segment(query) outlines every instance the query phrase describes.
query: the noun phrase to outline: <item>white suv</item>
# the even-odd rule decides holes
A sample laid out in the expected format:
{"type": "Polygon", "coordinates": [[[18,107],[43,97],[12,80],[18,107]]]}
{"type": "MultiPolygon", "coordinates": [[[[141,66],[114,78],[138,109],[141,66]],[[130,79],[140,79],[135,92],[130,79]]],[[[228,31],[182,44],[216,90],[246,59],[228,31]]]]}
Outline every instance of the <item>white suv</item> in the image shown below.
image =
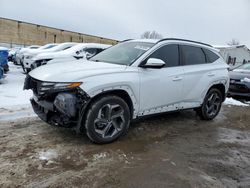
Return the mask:
{"type": "Polygon", "coordinates": [[[210,120],[216,117],[220,110],[222,102],[224,101],[229,85],[228,66],[214,48],[209,45],[197,42],[186,40],[172,38],[161,40],[132,40],[122,42],[100,53],[83,63],[79,62],[80,61],[65,63],[60,66],[57,64],[46,65],[33,70],[27,77],[25,82],[24,89],[33,89],[34,96],[31,100],[34,110],[42,120],[52,124],[71,127],[75,126],[76,130],[81,131],[85,130],[89,138],[96,143],[110,143],[126,133],[130,125],[130,121],[139,117],[171,111],[176,111],[186,109],[195,109],[200,117],[206,120],[210,120]]]}

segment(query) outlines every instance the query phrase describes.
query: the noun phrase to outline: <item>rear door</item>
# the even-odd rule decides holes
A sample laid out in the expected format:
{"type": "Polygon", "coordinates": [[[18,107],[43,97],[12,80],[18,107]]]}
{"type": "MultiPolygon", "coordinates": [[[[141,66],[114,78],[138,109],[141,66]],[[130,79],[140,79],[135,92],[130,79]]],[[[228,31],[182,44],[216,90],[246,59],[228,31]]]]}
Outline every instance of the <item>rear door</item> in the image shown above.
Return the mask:
{"type": "Polygon", "coordinates": [[[196,46],[186,45],[180,45],[181,52],[182,62],[184,70],[183,81],[182,99],[181,108],[189,108],[198,106],[202,103],[204,96],[209,88],[211,83],[216,79],[215,75],[216,75],[217,66],[215,62],[220,57],[215,54],[207,49],[196,46]],[[211,53],[209,57],[210,51],[211,53]]]}
{"type": "Polygon", "coordinates": [[[149,56],[144,62],[144,63],[150,58],[155,58],[163,60],[166,64],[165,67],[159,69],[149,68],[139,68],[140,82],[140,115],[144,115],[157,113],[166,111],[177,110],[178,108],[178,104],[180,100],[183,77],[183,68],[180,64],[179,57],[179,46],[176,44],[169,44],[164,46],[163,46],[158,49],[149,56]]]}

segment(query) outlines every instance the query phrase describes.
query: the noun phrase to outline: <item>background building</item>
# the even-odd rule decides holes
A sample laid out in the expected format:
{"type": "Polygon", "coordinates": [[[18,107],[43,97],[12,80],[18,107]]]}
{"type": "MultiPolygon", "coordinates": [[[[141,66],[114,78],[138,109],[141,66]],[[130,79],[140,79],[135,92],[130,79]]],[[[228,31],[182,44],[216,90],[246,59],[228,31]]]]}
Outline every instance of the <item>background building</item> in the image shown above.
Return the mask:
{"type": "Polygon", "coordinates": [[[95,36],[80,33],[59,29],[30,23],[14,20],[3,18],[0,17],[0,46],[10,47],[19,46],[24,46],[36,44],[37,45],[43,45],[49,43],[75,42],[91,42],[107,44],[115,44],[119,41],[116,40],[95,36]]]}
{"type": "Polygon", "coordinates": [[[246,47],[248,46],[242,45],[236,45],[234,46],[213,46],[221,51],[220,52],[220,53],[227,63],[232,67],[236,67],[240,65],[245,63],[250,62],[250,50],[246,47]]]}

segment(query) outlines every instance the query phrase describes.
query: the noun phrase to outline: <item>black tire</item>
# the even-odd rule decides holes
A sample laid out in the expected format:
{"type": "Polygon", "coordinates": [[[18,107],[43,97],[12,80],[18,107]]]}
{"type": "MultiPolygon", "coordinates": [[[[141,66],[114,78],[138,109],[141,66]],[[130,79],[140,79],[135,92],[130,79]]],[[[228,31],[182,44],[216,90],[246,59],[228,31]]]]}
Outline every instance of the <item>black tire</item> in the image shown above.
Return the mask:
{"type": "Polygon", "coordinates": [[[196,110],[197,114],[199,115],[201,119],[206,120],[211,120],[215,118],[218,114],[220,111],[223,100],[222,94],[221,91],[215,88],[211,88],[213,89],[210,89],[206,95],[206,96],[201,107],[197,109],[196,110]]]}
{"type": "Polygon", "coordinates": [[[32,63],[30,71],[31,70],[35,69],[35,68],[33,64],[32,63]]]}
{"type": "Polygon", "coordinates": [[[97,99],[91,104],[89,109],[87,112],[84,124],[87,135],[92,142],[100,144],[105,144],[110,143],[114,141],[120,137],[126,134],[128,130],[130,122],[130,112],[129,108],[127,104],[124,100],[117,96],[113,95],[108,95],[97,99]]]}
{"type": "Polygon", "coordinates": [[[24,73],[27,74],[27,72],[22,62],[21,65],[24,73]]]}
{"type": "Polygon", "coordinates": [[[5,73],[7,73],[9,70],[9,65],[7,64],[3,66],[4,72],[5,73]]]}

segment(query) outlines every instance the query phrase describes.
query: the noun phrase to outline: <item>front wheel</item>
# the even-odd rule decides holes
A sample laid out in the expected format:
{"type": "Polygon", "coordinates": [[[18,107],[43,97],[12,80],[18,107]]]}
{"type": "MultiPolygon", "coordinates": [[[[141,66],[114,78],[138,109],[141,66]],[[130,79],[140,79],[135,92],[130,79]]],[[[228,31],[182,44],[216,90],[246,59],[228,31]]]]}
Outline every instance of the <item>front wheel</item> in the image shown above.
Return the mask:
{"type": "Polygon", "coordinates": [[[210,89],[205,98],[203,103],[201,107],[196,110],[197,114],[201,117],[201,119],[207,120],[211,120],[215,118],[218,114],[221,108],[221,107],[223,100],[221,91],[215,88],[211,88],[213,89],[210,89]]]}
{"type": "Polygon", "coordinates": [[[129,108],[127,104],[123,99],[119,97],[114,95],[105,96],[98,99],[92,103],[87,113],[85,123],[85,127],[87,135],[93,142],[100,144],[104,144],[112,142],[124,135],[125,135],[129,127],[130,121],[130,112],[129,108]]]}

